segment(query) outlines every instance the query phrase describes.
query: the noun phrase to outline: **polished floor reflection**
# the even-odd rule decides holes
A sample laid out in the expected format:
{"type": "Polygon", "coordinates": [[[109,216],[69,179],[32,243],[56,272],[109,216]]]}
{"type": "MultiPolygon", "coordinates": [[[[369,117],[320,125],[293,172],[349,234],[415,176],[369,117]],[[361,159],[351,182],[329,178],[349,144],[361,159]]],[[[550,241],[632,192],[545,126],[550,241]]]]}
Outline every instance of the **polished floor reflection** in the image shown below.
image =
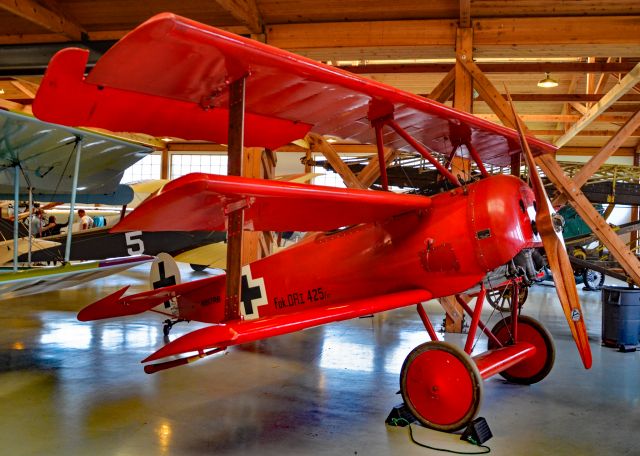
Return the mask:
{"type": "MultiPolygon", "coordinates": [[[[81,288],[4,301],[0,337],[0,453],[10,455],[264,455],[382,455],[443,454],[417,447],[410,442],[405,428],[387,428],[383,423],[391,407],[399,403],[398,376],[404,358],[413,347],[426,340],[426,334],[414,309],[403,309],[367,318],[333,324],[236,348],[191,365],[147,376],[138,362],[163,344],[161,318],[150,314],[98,323],[79,323],[74,316],[81,307],[129,283],[135,291],[146,289],[148,267],[138,267],[124,274],[100,280],[81,288]]],[[[509,385],[497,377],[486,381],[481,415],[486,417],[495,437],[487,442],[495,455],[625,455],[640,454],[635,437],[640,425],[640,366],[638,353],[622,353],[600,346],[601,303],[599,293],[581,292],[594,355],[594,368],[584,371],[552,287],[537,286],[532,289],[524,312],[544,322],[553,334],[557,345],[556,367],[543,382],[529,387],[509,385]]],[[[455,436],[417,428],[414,436],[430,445],[463,451],[475,451],[455,436]]],[[[440,306],[429,302],[428,313],[439,326],[444,316],[440,306]]],[[[172,338],[202,325],[192,323],[174,326],[172,338]]],[[[444,340],[459,342],[461,336],[446,334],[444,340]]],[[[475,349],[482,351],[487,342],[480,338],[475,349]]],[[[203,276],[183,269],[185,278],[203,276]]]]}

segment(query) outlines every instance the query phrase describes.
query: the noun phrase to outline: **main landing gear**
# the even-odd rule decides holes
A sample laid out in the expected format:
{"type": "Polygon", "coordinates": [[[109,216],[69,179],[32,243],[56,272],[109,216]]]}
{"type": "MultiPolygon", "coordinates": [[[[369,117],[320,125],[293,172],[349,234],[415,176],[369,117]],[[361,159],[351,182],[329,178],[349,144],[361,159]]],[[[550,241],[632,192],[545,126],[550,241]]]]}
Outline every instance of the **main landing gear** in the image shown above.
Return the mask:
{"type": "Polygon", "coordinates": [[[478,415],[483,393],[483,380],[498,374],[510,382],[528,385],[541,381],[551,371],[555,357],[554,344],[548,331],[538,322],[532,318],[518,315],[519,306],[512,306],[510,315],[499,321],[490,331],[479,319],[486,292],[483,288],[479,294],[473,311],[465,302],[462,307],[472,318],[464,350],[448,343],[438,341],[432,326],[420,303],[417,309],[433,341],[420,345],[410,352],[403,365],[400,378],[400,390],[406,406],[423,425],[437,430],[450,432],[463,428],[478,415]],[[470,357],[476,332],[479,327],[489,339],[487,352],[470,357]]]}
{"type": "Polygon", "coordinates": [[[188,321],[189,320],[180,319],[174,320],[168,319],[164,321],[163,330],[163,332],[164,336],[168,336],[171,330],[174,325],[180,322],[188,321]]]}

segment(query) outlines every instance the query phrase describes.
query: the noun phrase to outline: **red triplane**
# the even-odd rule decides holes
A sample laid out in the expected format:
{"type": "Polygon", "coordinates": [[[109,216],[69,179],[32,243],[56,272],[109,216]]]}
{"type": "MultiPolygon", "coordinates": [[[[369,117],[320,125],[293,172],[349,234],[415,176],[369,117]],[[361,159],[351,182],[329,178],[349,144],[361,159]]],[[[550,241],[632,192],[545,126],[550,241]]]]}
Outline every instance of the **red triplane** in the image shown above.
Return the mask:
{"type": "MultiPolygon", "coordinates": [[[[121,222],[114,231],[225,230],[229,212],[244,210],[245,230],[317,232],[292,247],[243,267],[240,319],[225,319],[225,275],[125,296],[126,287],[80,311],[81,321],[137,314],[177,298],[178,319],[212,323],[168,343],[142,362],[193,352],[198,354],[146,366],[147,373],[176,366],[232,346],[341,320],[415,304],[431,340],[409,353],[401,372],[401,393],[407,405],[423,424],[441,430],[460,429],[478,413],[484,379],[499,373],[510,381],[529,385],[547,376],[554,361],[553,341],[540,323],[519,314],[518,305],[512,305],[511,314],[489,330],[480,320],[486,290],[482,286],[473,310],[461,299],[460,303],[472,319],[464,350],[439,340],[421,303],[430,299],[458,294],[482,282],[487,273],[513,260],[529,262],[528,250],[540,244],[539,231],[558,286],[560,299],[586,368],[591,366],[591,354],[570,266],[554,226],[553,214],[536,173],[531,174],[533,190],[516,176],[487,174],[482,162],[508,166],[512,155],[523,153],[532,166],[533,155],[518,133],[428,100],[311,60],[171,14],[158,15],[131,32],[103,56],[85,79],[86,50],[66,49],[53,57],[34,103],[35,115],[53,122],[227,143],[229,85],[241,79],[246,83],[244,145],[277,148],[312,131],[377,144],[380,158],[384,147],[415,150],[434,165],[449,183],[449,190],[430,197],[369,190],[341,189],[209,174],[190,174],[170,183],[121,222]],[[464,182],[438,159],[450,164],[455,154],[474,160],[482,176],[473,182],[464,182]],[[488,351],[471,358],[471,350],[478,328],[489,337],[488,351]]],[[[553,146],[529,138],[534,154],[553,153],[553,146]]]]}

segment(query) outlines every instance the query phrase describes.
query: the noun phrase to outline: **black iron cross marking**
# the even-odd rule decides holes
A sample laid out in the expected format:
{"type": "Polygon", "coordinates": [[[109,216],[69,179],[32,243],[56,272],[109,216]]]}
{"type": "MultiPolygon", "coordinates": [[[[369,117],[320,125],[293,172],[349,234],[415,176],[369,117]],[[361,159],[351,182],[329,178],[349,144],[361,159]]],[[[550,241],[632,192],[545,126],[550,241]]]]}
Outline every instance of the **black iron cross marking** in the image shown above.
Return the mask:
{"type": "Polygon", "coordinates": [[[245,315],[251,315],[254,313],[253,304],[253,300],[258,299],[262,297],[260,286],[249,287],[247,275],[243,275],[241,281],[241,301],[243,302],[245,313],[245,315]]]}
{"type": "MultiPolygon", "coordinates": [[[[173,276],[166,277],[165,266],[163,261],[158,262],[158,267],[160,279],[153,283],[153,288],[156,289],[163,287],[168,286],[176,285],[176,280],[175,275],[173,276]]],[[[164,307],[168,309],[171,305],[171,301],[164,301],[164,307]]]]}

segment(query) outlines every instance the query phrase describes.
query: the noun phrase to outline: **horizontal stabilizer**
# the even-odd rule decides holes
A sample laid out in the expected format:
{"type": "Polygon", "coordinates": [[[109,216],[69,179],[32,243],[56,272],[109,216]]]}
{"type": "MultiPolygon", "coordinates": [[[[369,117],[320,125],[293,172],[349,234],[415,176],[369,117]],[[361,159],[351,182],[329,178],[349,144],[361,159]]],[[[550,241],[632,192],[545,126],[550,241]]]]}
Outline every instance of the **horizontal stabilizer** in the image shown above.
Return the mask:
{"type": "Polygon", "coordinates": [[[297,183],[199,173],[192,173],[170,182],[157,194],[149,198],[113,228],[112,232],[123,232],[135,230],[154,231],[190,231],[201,230],[222,231],[226,230],[226,215],[237,209],[244,209],[246,229],[258,231],[326,231],[360,223],[381,221],[393,216],[411,211],[427,209],[431,204],[431,198],[424,196],[355,189],[345,189],[308,185],[297,183]]]}
{"type": "Polygon", "coordinates": [[[215,276],[199,280],[161,288],[122,297],[129,287],[125,287],[110,295],[86,307],[80,311],[77,318],[81,321],[90,321],[138,314],[147,311],[160,304],[173,298],[206,286],[211,286],[212,282],[223,280],[225,276],[215,276]]]}
{"type": "Polygon", "coordinates": [[[252,320],[236,321],[225,324],[219,324],[200,329],[187,334],[169,343],[142,361],[144,363],[175,355],[196,351],[201,352],[208,349],[231,346],[289,333],[332,322],[339,321],[419,303],[431,299],[432,295],[427,290],[418,289],[405,291],[344,303],[338,305],[317,307],[297,312],[252,320]]]}

